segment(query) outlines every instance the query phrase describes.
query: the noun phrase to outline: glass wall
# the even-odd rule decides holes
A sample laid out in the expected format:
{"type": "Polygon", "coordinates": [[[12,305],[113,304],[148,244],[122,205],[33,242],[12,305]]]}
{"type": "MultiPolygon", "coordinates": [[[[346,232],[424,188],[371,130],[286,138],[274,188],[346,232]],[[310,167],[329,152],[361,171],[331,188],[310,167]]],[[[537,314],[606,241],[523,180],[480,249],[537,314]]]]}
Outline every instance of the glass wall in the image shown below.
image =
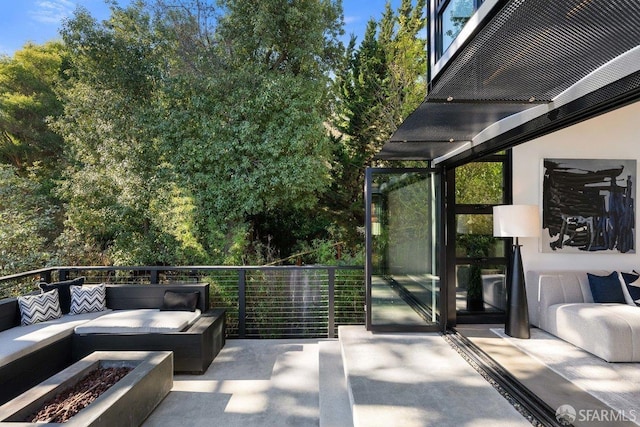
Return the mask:
{"type": "Polygon", "coordinates": [[[368,256],[368,308],[367,319],[370,330],[382,327],[397,328],[412,326],[438,326],[440,319],[439,305],[440,283],[438,267],[438,196],[440,181],[439,175],[433,172],[414,170],[368,169],[367,174],[367,197],[368,203],[367,216],[370,220],[367,228],[368,256]]]}
{"type": "Polygon", "coordinates": [[[503,154],[492,156],[489,160],[470,163],[455,169],[455,199],[454,212],[455,234],[455,261],[456,309],[458,322],[465,322],[465,316],[473,315],[476,320],[487,315],[501,315],[505,312],[507,300],[505,279],[506,273],[506,247],[504,239],[493,237],[493,229],[492,206],[507,203],[506,197],[507,193],[505,173],[508,156],[503,154]]]}

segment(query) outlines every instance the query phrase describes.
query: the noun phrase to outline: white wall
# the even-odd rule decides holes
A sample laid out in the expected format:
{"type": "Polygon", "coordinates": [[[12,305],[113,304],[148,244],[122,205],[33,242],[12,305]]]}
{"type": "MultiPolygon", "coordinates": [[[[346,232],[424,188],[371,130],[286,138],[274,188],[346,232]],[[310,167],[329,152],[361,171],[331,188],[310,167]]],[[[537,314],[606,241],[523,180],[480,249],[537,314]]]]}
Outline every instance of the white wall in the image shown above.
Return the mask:
{"type": "MultiPolygon", "coordinates": [[[[637,159],[640,166],[640,101],[636,103],[520,145],[513,149],[513,204],[541,204],[541,183],[542,159],[547,158],[604,159],[637,159]]],[[[541,253],[538,238],[521,238],[524,271],[533,269],[562,270],[618,270],[627,271],[640,269],[640,252],[636,233],[635,254],[604,254],[595,252],[575,254],[551,253],[541,253]]],[[[638,183],[635,183],[636,231],[638,226],[638,183]]]]}

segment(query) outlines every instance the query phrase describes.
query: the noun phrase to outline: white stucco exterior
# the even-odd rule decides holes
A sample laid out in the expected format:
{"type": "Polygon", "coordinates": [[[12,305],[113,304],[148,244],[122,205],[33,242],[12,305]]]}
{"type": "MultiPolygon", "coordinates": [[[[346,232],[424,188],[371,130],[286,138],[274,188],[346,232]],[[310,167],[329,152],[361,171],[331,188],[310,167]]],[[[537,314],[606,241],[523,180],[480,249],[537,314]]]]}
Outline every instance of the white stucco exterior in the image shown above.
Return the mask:
{"type": "MultiPolygon", "coordinates": [[[[606,159],[637,159],[640,166],[640,101],[630,105],[523,144],[513,148],[513,204],[541,204],[542,166],[542,158],[606,159]]],[[[640,253],[636,231],[635,254],[605,254],[596,252],[576,254],[556,253],[541,253],[540,248],[540,238],[520,238],[525,270],[535,269],[604,270],[618,270],[627,271],[640,269],[640,253]]],[[[636,217],[636,230],[638,225],[638,183],[635,184],[636,217]]]]}

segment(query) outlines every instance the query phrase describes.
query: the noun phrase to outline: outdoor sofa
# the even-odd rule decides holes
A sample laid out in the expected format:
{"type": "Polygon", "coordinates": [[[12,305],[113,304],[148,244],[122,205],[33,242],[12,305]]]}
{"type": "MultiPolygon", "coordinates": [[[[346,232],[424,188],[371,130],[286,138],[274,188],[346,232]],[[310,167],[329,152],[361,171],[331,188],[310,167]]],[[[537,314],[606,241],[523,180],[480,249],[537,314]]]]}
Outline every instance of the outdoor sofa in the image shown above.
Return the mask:
{"type": "Polygon", "coordinates": [[[609,362],[640,362],[640,306],[640,281],[640,277],[634,273],[620,273],[615,271],[527,271],[526,286],[530,323],[609,362]]]}
{"type": "Polygon", "coordinates": [[[221,309],[211,309],[209,303],[209,284],[147,285],[116,285],[108,284],[104,287],[106,307],[103,311],[78,314],[65,314],[61,317],[25,326],[21,326],[21,314],[17,298],[0,299],[0,405],[70,365],[93,351],[104,350],[174,351],[174,372],[203,374],[225,343],[225,311],[221,309]],[[166,302],[166,295],[183,295],[195,300],[196,311],[192,313],[175,313],[159,310],[166,302]],[[167,330],[164,319],[174,314],[187,316],[188,320],[179,331],[167,330]],[[109,331],[101,320],[113,315],[124,316],[126,320],[119,320],[128,327],[109,331]],[[93,331],[85,327],[92,325],[92,321],[99,322],[93,331]],[[160,318],[160,329],[154,329],[157,325],[160,318]]]}

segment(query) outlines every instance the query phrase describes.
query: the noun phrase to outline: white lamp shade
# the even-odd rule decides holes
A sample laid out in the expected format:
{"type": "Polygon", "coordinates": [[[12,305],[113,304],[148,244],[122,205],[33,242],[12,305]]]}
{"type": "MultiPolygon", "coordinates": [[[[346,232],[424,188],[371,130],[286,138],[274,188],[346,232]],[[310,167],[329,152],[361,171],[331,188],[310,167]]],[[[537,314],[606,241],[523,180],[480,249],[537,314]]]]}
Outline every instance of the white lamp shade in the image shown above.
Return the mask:
{"type": "Polygon", "coordinates": [[[493,235],[496,237],[538,237],[540,234],[540,224],[539,207],[536,205],[502,205],[493,207],[493,235]]]}

